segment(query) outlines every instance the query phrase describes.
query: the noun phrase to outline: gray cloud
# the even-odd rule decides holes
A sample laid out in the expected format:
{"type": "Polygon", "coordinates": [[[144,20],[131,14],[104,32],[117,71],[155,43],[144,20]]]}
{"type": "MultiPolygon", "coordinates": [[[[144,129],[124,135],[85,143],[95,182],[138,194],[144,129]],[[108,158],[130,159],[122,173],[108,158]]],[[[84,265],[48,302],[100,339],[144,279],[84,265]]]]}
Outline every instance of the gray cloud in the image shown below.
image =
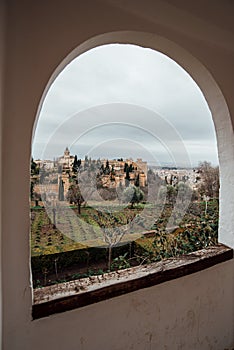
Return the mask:
{"type": "MultiPolygon", "coordinates": [[[[139,142],[150,151],[150,146],[157,158],[166,158],[160,142],[155,140],[162,135],[157,135],[157,124],[162,118],[165,122],[164,139],[167,132],[166,125],[170,125],[181,137],[193,164],[205,159],[217,164],[217,153],[214,129],[211,115],[204,97],[194,81],[184,70],[168,57],[156,51],[141,48],[131,45],[105,45],[85,53],[69,64],[57,78],[51,87],[45,99],[37,127],[33,147],[33,157],[42,158],[42,150],[47,147],[47,156],[51,158],[61,155],[65,146],[70,146],[71,150],[81,155],[93,148],[100,140],[109,142],[104,143],[100,152],[110,158],[119,152],[119,157],[125,155],[123,144],[116,143],[115,139],[120,138],[125,139],[132,144],[139,142]],[[88,130],[96,125],[96,129],[81,137],[80,131],[88,130]],[[143,132],[145,122],[147,131],[154,130],[154,142],[148,132],[143,132]],[[102,113],[109,125],[97,127],[98,122],[103,123],[102,113]],[[121,120],[122,125],[110,124],[121,120]],[[123,124],[124,121],[136,126],[128,126],[123,124]],[[56,143],[53,135],[55,131],[56,137],[56,143]],[[141,129],[137,129],[136,125],[140,125],[141,129]],[[79,137],[81,141],[76,141],[79,137]]],[[[130,156],[136,157],[138,151],[128,145],[130,156]]],[[[171,143],[168,138],[167,143],[171,143]]]]}

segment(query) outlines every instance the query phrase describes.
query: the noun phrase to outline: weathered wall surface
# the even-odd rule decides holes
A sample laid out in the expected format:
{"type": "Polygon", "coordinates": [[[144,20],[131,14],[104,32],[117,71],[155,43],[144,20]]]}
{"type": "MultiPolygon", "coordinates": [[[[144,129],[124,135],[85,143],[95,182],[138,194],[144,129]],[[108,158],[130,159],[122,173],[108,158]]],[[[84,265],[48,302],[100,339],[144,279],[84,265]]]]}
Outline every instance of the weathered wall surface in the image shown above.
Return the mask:
{"type": "Polygon", "coordinates": [[[234,346],[234,304],[234,269],[233,262],[224,263],[199,273],[144,290],[45,319],[31,321],[31,307],[32,293],[30,285],[29,251],[29,170],[32,132],[39,105],[46,88],[56,75],[72,57],[94,46],[111,42],[132,42],[158,49],[169,55],[184,67],[194,78],[202,89],[213,113],[218,138],[221,169],[221,213],[220,236],[222,241],[234,246],[232,226],[234,213],[234,181],[233,130],[226,106],[234,117],[234,92],[233,65],[234,59],[232,14],[234,5],[229,1],[198,1],[194,2],[180,1],[141,1],[89,0],[48,1],[10,0],[7,4],[6,28],[7,32],[4,102],[2,134],[3,154],[1,174],[3,183],[2,198],[2,236],[3,350],[53,349],[112,350],[132,349],[136,350],[153,349],[222,349],[234,346]]]}
{"type": "MultiPolygon", "coordinates": [[[[5,4],[2,2],[0,2],[0,164],[2,164],[2,133],[3,111],[3,101],[4,95],[3,97],[4,83],[4,67],[5,45],[5,4]]],[[[2,277],[1,272],[2,274],[2,269],[0,266],[0,339],[2,339],[2,301],[1,303],[2,295],[2,277]]],[[[0,262],[2,258],[1,250],[2,252],[2,211],[0,211],[0,262]]],[[[2,173],[0,170],[0,208],[2,208],[2,173]]],[[[0,348],[1,346],[1,340],[0,342],[0,348]]],[[[1,165],[0,168],[1,170],[1,165]]]]}

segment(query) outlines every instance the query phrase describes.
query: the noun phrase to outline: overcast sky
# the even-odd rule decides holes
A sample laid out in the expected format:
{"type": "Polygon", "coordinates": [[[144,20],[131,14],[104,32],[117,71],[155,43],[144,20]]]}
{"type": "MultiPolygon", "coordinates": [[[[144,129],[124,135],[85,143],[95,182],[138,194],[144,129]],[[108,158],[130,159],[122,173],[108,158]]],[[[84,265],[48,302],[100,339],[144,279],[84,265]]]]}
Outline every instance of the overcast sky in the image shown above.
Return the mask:
{"type": "Polygon", "coordinates": [[[83,158],[86,154],[94,158],[142,158],[156,165],[164,165],[168,163],[180,166],[197,165],[199,161],[207,160],[218,165],[215,133],[210,111],[200,90],[194,81],[181,67],[168,57],[156,51],[132,45],[115,44],[98,47],[83,54],[74,60],[65,68],[52,85],[44,101],[37,126],[33,144],[33,158],[38,159],[52,159],[62,155],[67,145],[72,154],[77,154],[79,158],[83,158]]]}

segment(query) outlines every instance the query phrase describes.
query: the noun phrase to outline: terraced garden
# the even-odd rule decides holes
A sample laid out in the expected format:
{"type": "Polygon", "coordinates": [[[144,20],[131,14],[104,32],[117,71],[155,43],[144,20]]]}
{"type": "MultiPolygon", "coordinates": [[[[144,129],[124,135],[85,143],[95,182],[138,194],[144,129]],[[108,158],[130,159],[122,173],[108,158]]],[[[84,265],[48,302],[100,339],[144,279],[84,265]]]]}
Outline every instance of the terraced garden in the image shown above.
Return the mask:
{"type": "Polygon", "coordinates": [[[112,245],[111,270],[129,267],[191,252],[217,243],[218,221],[218,201],[209,201],[207,211],[204,202],[193,202],[189,207],[182,222],[178,222],[177,213],[173,213],[171,204],[166,204],[163,209],[147,204],[140,204],[134,208],[126,207],[119,210],[105,208],[83,207],[80,216],[76,207],[57,209],[54,217],[52,212],[40,207],[31,209],[31,249],[33,278],[35,287],[50,284],[103,272],[108,270],[108,247],[103,232],[103,227],[107,229],[109,236],[113,235],[111,229],[116,228],[118,233],[118,228],[127,227],[126,232],[120,238],[120,244],[112,245]],[[170,230],[166,230],[168,219],[173,215],[173,226],[170,230]]]}

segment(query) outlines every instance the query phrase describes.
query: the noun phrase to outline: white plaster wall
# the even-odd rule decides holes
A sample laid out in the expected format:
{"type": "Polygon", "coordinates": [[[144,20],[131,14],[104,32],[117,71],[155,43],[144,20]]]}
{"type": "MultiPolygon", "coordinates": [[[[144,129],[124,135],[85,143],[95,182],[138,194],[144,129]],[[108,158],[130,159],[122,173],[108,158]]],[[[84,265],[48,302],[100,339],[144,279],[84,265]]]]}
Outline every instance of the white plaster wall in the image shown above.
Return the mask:
{"type": "MultiPolygon", "coordinates": [[[[4,70],[5,38],[5,7],[3,2],[0,2],[0,165],[1,163],[0,168],[1,170],[2,162],[2,130],[3,110],[3,100],[4,78],[4,70]]],[[[2,282],[2,278],[1,273],[2,269],[0,267],[0,343],[1,345],[2,335],[2,282]]],[[[0,261],[2,261],[1,250],[2,252],[2,244],[1,240],[2,236],[2,211],[0,211],[0,261]]],[[[0,209],[2,206],[2,174],[0,170],[0,209]]]]}
{"type": "Polygon", "coordinates": [[[233,128],[227,113],[234,115],[233,55],[233,26],[230,15],[234,5],[229,1],[201,1],[193,2],[179,1],[145,1],[135,0],[133,7],[131,1],[100,0],[68,1],[55,0],[36,2],[28,0],[8,0],[7,5],[7,29],[4,108],[3,130],[2,189],[2,246],[3,350],[56,349],[108,350],[137,349],[215,349],[220,350],[234,345],[234,267],[233,262],[227,262],[202,272],[157,286],[83,308],[37,321],[31,321],[31,298],[29,252],[29,165],[31,149],[31,136],[38,107],[49,80],[62,68],[61,62],[71,59],[74,54],[99,44],[113,41],[141,43],[162,50],[184,66],[200,85],[214,115],[218,137],[221,169],[221,209],[220,240],[234,247],[232,223],[234,218],[233,147],[233,128]],[[133,31],[149,33],[139,34],[133,31]]]}

